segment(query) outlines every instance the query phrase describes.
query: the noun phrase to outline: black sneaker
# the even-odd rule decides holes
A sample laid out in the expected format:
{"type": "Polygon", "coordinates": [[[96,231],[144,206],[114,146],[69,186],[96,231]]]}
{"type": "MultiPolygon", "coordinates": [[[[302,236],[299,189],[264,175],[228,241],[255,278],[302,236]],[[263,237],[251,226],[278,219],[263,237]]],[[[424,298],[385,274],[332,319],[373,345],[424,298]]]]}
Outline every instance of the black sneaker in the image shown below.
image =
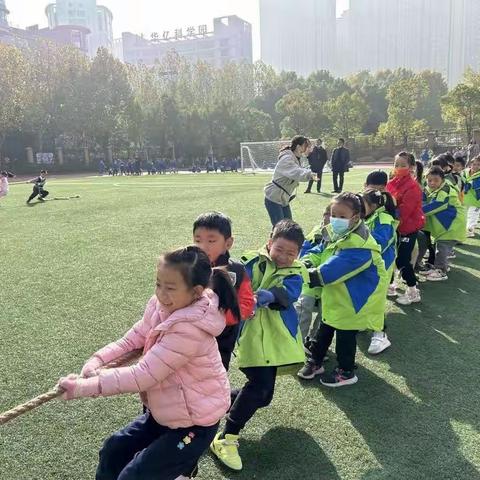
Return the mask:
{"type": "Polygon", "coordinates": [[[351,385],[357,383],[358,379],[354,371],[345,371],[337,367],[334,371],[329,374],[323,375],[320,380],[321,384],[328,387],[335,388],[351,385]]]}
{"type": "Polygon", "coordinates": [[[296,375],[301,378],[306,380],[310,380],[314,378],[315,376],[323,374],[325,371],[323,367],[324,366],[320,366],[316,365],[311,361],[307,361],[300,371],[296,375]]]}

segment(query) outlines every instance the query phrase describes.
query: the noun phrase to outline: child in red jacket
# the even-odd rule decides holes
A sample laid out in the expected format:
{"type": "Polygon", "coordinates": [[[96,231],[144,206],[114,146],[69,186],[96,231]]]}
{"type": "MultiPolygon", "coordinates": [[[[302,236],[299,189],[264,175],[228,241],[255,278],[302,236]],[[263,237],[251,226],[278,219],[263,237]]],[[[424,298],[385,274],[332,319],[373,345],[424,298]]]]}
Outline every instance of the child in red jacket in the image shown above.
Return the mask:
{"type": "Polygon", "coordinates": [[[239,329],[239,321],[250,318],[253,313],[255,302],[250,280],[242,264],[231,259],[229,252],[233,245],[231,219],[222,213],[210,212],[200,215],[195,221],[193,227],[193,240],[196,245],[206,252],[213,267],[225,267],[229,274],[236,290],[242,319],[235,318],[231,311],[226,311],[226,328],[217,339],[219,349],[225,369],[228,371],[232,353],[234,349],[239,329]]]}
{"type": "Polygon", "coordinates": [[[425,226],[425,217],[422,208],[422,191],[416,179],[416,165],[415,158],[410,152],[401,152],[395,157],[394,170],[394,175],[387,185],[386,189],[396,200],[400,223],[398,228],[399,244],[396,264],[407,286],[405,294],[398,297],[397,303],[404,305],[421,302],[420,292],[417,288],[417,281],[412,263],[412,253],[416,243],[419,231],[425,226]]]}

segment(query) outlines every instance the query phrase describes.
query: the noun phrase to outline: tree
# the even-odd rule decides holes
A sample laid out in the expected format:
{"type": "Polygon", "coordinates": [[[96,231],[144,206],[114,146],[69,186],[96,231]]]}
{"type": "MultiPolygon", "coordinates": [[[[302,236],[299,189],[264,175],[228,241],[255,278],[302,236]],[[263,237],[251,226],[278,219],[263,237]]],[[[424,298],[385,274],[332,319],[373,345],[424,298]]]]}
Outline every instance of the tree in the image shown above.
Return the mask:
{"type": "Polygon", "coordinates": [[[426,121],[415,118],[415,112],[418,107],[420,100],[424,98],[428,93],[428,87],[424,81],[417,77],[399,80],[391,85],[388,90],[387,99],[389,101],[388,112],[388,119],[386,123],[380,125],[379,130],[380,135],[386,137],[390,137],[394,139],[401,139],[405,147],[408,146],[408,139],[412,136],[423,132],[427,127],[426,121]]]}
{"type": "Polygon", "coordinates": [[[85,109],[86,105],[84,88],[89,66],[88,60],[78,50],[70,46],[60,46],[48,41],[41,41],[25,51],[25,56],[28,63],[28,77],[29,89],[26,98],[28,114],[22,126],[23,131],[35,134],[37,141],[37,148],[42,152],[45,140],[52,144],[59,135],[66,133],[76,132],[79,126],[91,123],[91,119],[86,113],[85,109]]]}
{"type": "Polygon", "coordinates": [[[347,139],[354,135],[359,133],[366,122],[370,111],[368,106],[361,96],[357,93],[350,94],[346,92],[326,103],[326,112],[332,123],[335,134],[339,136],[347,139]]]}
{"type": "Polygon", "coordinates": [[[306,92],[299,89],[295,89],[290,91],[279,100],[276,105],[276,111],[282,115],[283,119],[280,124],[281,128],[282,137],[290,137],[297,134],[302,134],[307,135],[311,129],[312,119],[314,115],[314,110],[311,96],[306,92]]]}
{"type": "Polygon", "coordinates": [[[19,129],[22,123],[26,107],[27,87],[27,66],[25,60],[20,51],[14,47],[0,43],[0,144],[0,153],[7,134],[12,131],[19,129]]]}
{"type": "Polygon", "coordinates": [[[88,106],[90,121],[88,131],[89,135],[97,141],[105,149],[116,132],[132,101],[133,95],[132,88],[128,81],[126,66],[116,59],[104,48],[100,48],[90,67],[88,82],[88,96],[84,99],[88,106]]]}
{"type": "Polygon", "coordinates": [[[459,84],[442,99],[442,110],[445,120],[453,123],[459,128],[463,129],[469,139],[473,137],[473,129],[480,124],[480,89],[473,86],[462,83],[459,84]]]}
{"type": "Polygon", "coordinates": [[[444,123],[442,117],[441,100],[448,92],[448,87],[446,82],[441,73],[430,71],[422,71],[416,77],[424,81],[428,88],[428,94],[424,97],[419,99],[418,106],[415,113],[416,118],[425,119],[431,129],[440,129],[444,127],[444,123]]]}
{"type": "Polygon", "coordinates": [[[241,141],[263,141],[266,139],[273,138],[274,126],[273,122],[269,114],[253,108],[247,107],[239,112],[238,117],[241,129],[241,141]]]}

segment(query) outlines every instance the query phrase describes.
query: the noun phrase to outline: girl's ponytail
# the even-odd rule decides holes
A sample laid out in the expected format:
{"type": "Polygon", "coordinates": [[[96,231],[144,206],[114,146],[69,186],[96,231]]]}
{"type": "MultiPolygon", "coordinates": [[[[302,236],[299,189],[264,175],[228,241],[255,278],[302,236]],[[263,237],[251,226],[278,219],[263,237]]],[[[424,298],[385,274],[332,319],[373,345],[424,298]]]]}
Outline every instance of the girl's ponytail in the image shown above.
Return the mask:
{"type": "Polygon", "coordinates": [[[382,196],[384,200],[384,203],[385,211],[394,218],[398,217],[397,216],[397,209],[395,201],[393,197],[390,193],[385,191],[386,192],[382,192],[382,196]]]}
{"type": "Polygon", "coordinates": [[[225,311],[230,310],[237,321],[241,322],[241,314],[237,294],[229,275],[223,268],[213,268],[210,282],[210,286],[217,295],[219,299],[219,309],[225,311]]]}

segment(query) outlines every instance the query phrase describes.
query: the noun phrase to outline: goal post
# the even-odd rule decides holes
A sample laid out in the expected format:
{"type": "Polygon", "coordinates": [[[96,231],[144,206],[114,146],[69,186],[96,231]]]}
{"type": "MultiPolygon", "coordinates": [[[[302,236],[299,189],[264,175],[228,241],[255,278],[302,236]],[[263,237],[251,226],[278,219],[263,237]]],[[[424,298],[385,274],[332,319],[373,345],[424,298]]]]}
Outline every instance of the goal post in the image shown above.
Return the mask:
{"type": "MultiPolygon", "coordinates": [[[[273,171],[276,165],[280,151],[285,147],[290,145],[290,140],[273,140],[275,141],[252,142],[241,142],[240,147],[241,169],[242,173],[256,173],[269,172],[273,171]]],[[[302,158],[302,165],[308,168],[308,162],[306,158],[302,158]]],[[[314,146],[315,140],[310,140],[314,146]]],[[[326,165],[325,171],[329,171],[329,169],[326,165]]]]}
{"type": "Polygon", "coordinates": [[[290,144],[290,140],[280,140],[278,141],[250,142],[243,142],[240,144],[241,156],[241,169],[242,173],[258,173],[270,171],[274,169],[277,162],[279,153],[281,149],[290,144]]]}

